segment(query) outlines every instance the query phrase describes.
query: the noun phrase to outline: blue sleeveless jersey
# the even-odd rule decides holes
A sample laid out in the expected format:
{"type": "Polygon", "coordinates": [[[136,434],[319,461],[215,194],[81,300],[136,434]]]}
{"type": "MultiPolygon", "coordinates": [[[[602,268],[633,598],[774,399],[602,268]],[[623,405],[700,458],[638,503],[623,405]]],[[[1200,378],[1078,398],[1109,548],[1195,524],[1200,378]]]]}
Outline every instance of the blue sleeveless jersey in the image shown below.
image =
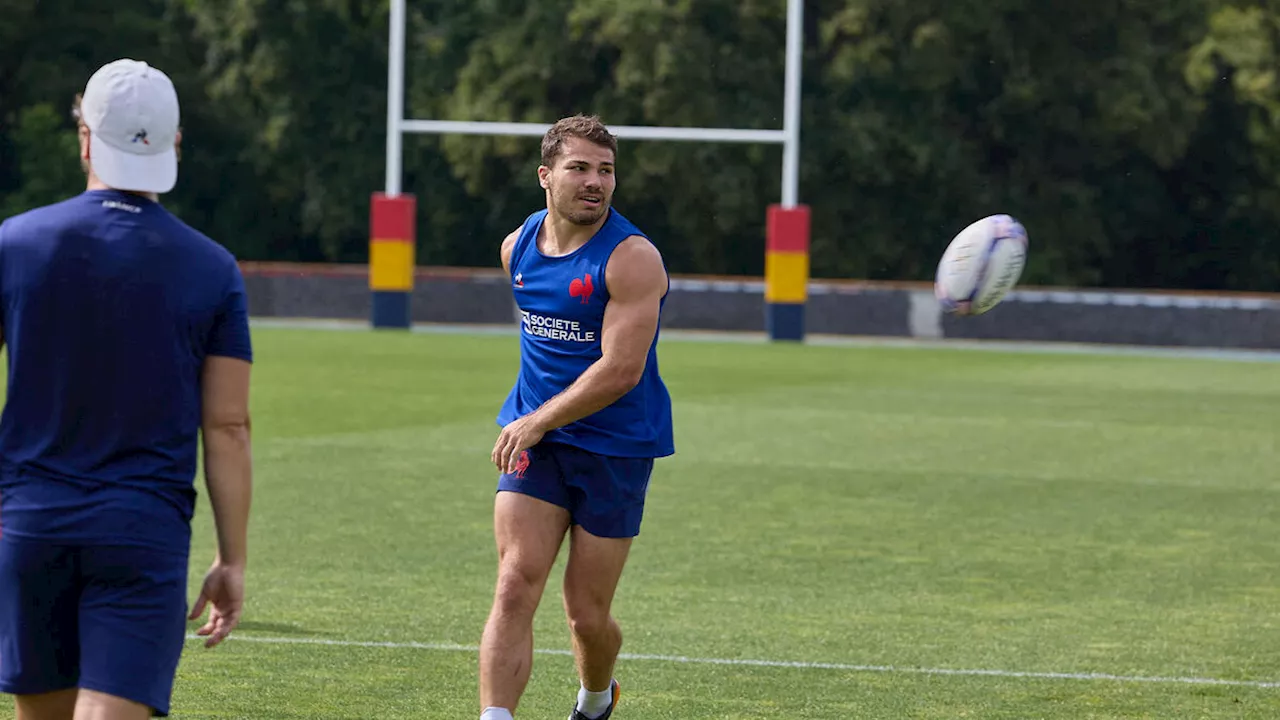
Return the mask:
{"type": "MultiPolygon", "coordinates": [[[[497,418],[502,426],[532,412],[573,383],[587,368],[602,357],[601,333],[608,294],[605,281],[606,266],[616,246],[632,235],[648,237],[612,208],[606,221],[589,242],[566,256],[550,257],[539,251],[536,240],[548,211],[542,210],[529,216],[522,226],[509,261],[514,297],[521,314],[521,362],[518,377],[497,418]]],[[[659,373],[656,349],[659,336],[655,331],[641,380],[633,389],[605,409],[548,433],[543,441],[568,444],[602,455],[621,457],[664,457],[674,453],[670,396],[659,373]]]]}

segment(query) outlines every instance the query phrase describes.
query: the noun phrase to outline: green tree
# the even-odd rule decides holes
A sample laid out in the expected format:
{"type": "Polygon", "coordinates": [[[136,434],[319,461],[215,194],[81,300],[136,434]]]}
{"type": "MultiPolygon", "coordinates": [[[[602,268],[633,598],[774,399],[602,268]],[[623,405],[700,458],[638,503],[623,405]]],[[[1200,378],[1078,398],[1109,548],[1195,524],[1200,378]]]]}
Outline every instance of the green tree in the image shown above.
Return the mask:
{"type": "MultiPolygon", "coordinates": [[[[813,210],[813,273],[819,277],[929,279],[945,242],[960,228],[986,213],[1009,212],[1025,221],[1033,241],[1024,283],[1280,290],[1280,135],[1275,71],[1280,27],[1275,4],[1224,0],[922,0],[806,0],[801,197],[813,210]]],[[[4,213],[59,199],[78,183],[69,102],[93,69],[118,56],[145,58],[172,74],[184,101],[183,170],[179,186],[166,203],[244,258],[363,262],[367,258],[369,195],[384,185],[388,2],[239,0],[215,5],[192,0],[124,0],[96,10],[61,0],[0,2],[0,208],[4,213]]],[[[413,0],[408,16],[406,114],[423,118],[548,122],[576,112],[599,113],[609,124],[780,128],[783,90],[785,0],[545,0],[413,0]]],[[[781,151],[778,146],[621,141],[618,207],[652,233],[674,272],[761,273],[765,211],[780,195],[781,151]]],[[[404,139],[404,190],[419,197],[419,262],[495,266],[497,241],[543,202],[536,180],[538,138],[426,134],[404,139]]]]}
{"type": "Polygon", "coordinates": [[[1181,80],[1181,57],[1202,23],[1200,0],[1077,3],[969,2],[898,3],[872,0],[840,3],[822,21],[819,69],[826,92],[814,100],[815,134],[832,138],[832,153],[847,170],[836,177],[854,201],[820,211],[814,262],[828,272],[851,276],[928,278],[945,242],[967,223],[989,213],[1010,212],[1026,222],[1032,239],[1026,282],[1095,284],[1105,280],[1110,256],[1127,235],[1162,232],[1165,217],[1178,215],[1162,188],[1162,173],[1179,159],[1198,120],[1194,97],[1181,80]]]}
{"type": "Polygon", "coordinates": [[[0,218],[12,216],[38,206],[72,195],[84,189],[84,175],[77,160],[79,147],[75,134],[66,132],[64,117],[52,105],[45,103],[24,108],[19,114],[17,125],[12,130],[11,136],[16,153],[15,170],[25,181],[17,190],[0,198],[0,218]]]}

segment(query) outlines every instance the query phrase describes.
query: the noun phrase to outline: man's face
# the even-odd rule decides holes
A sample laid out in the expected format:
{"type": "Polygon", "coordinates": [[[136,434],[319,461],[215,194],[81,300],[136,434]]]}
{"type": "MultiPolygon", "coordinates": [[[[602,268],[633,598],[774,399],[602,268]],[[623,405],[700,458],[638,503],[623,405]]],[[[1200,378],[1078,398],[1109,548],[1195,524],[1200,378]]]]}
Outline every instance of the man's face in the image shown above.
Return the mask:
{"type": "Polygon", "coordinates": [[[600,220],[608,210],[616,184],[613,153],[610,149],[581,138],[571,137],[566,139],[553,167],[541,166],[539,172],[542,186],[548,190],[552,209],[574,224],[588,226],[600,220]]]}

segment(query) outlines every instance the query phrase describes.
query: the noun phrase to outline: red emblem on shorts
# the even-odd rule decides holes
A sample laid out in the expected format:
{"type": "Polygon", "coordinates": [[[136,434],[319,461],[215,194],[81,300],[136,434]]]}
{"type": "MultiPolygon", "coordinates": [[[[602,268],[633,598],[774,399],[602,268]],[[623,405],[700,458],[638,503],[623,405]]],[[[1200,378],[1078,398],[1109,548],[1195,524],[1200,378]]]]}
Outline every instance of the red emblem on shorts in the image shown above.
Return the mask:
{"type": "Polygon", "coordinates": [[[569,293],[571,297],[581,297],[581,304],[588,304],[590,297],[594,290],[592,278],[591,274],[585,274],[584,278],[576,278],[571,281],[569,288],[569,293]]]}
{"type": "Polygon", "coordinates": [[[530,464],[530,459],[529,452],[526,450],[520,453],[515,468],[515,476],[518,478],[523,478],[526,471],[530,464]]]}

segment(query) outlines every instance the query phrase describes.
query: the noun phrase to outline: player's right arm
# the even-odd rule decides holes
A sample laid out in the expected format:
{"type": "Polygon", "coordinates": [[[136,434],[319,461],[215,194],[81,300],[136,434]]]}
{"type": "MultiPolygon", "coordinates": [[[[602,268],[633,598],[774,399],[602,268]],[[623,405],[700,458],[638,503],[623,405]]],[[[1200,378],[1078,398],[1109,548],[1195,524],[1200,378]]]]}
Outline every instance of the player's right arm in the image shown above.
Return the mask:
{"type": "Polygon", "coordinates": [[[208,637],[206,648],[221,642],[239,622],[243,608],[248,548],[248,528],[252,490],[251,427],[249,405],[252,351],[243,281],[237,270],[229,293],[212,331],[202,374],[202,430],[205,478],[216,527],[217,553],[189,619],[198,618],[207,604],[213,604],[208,621],[196,634],[208,637]]]}
{"type": "Polygon", "coordinates": [[[510,275],[510,261],[514,247],[519,236],[520,229],[518,228],[509,234],[503,241],[501,245],[500,254],[502,264],[505,271],[510,275]]]}

